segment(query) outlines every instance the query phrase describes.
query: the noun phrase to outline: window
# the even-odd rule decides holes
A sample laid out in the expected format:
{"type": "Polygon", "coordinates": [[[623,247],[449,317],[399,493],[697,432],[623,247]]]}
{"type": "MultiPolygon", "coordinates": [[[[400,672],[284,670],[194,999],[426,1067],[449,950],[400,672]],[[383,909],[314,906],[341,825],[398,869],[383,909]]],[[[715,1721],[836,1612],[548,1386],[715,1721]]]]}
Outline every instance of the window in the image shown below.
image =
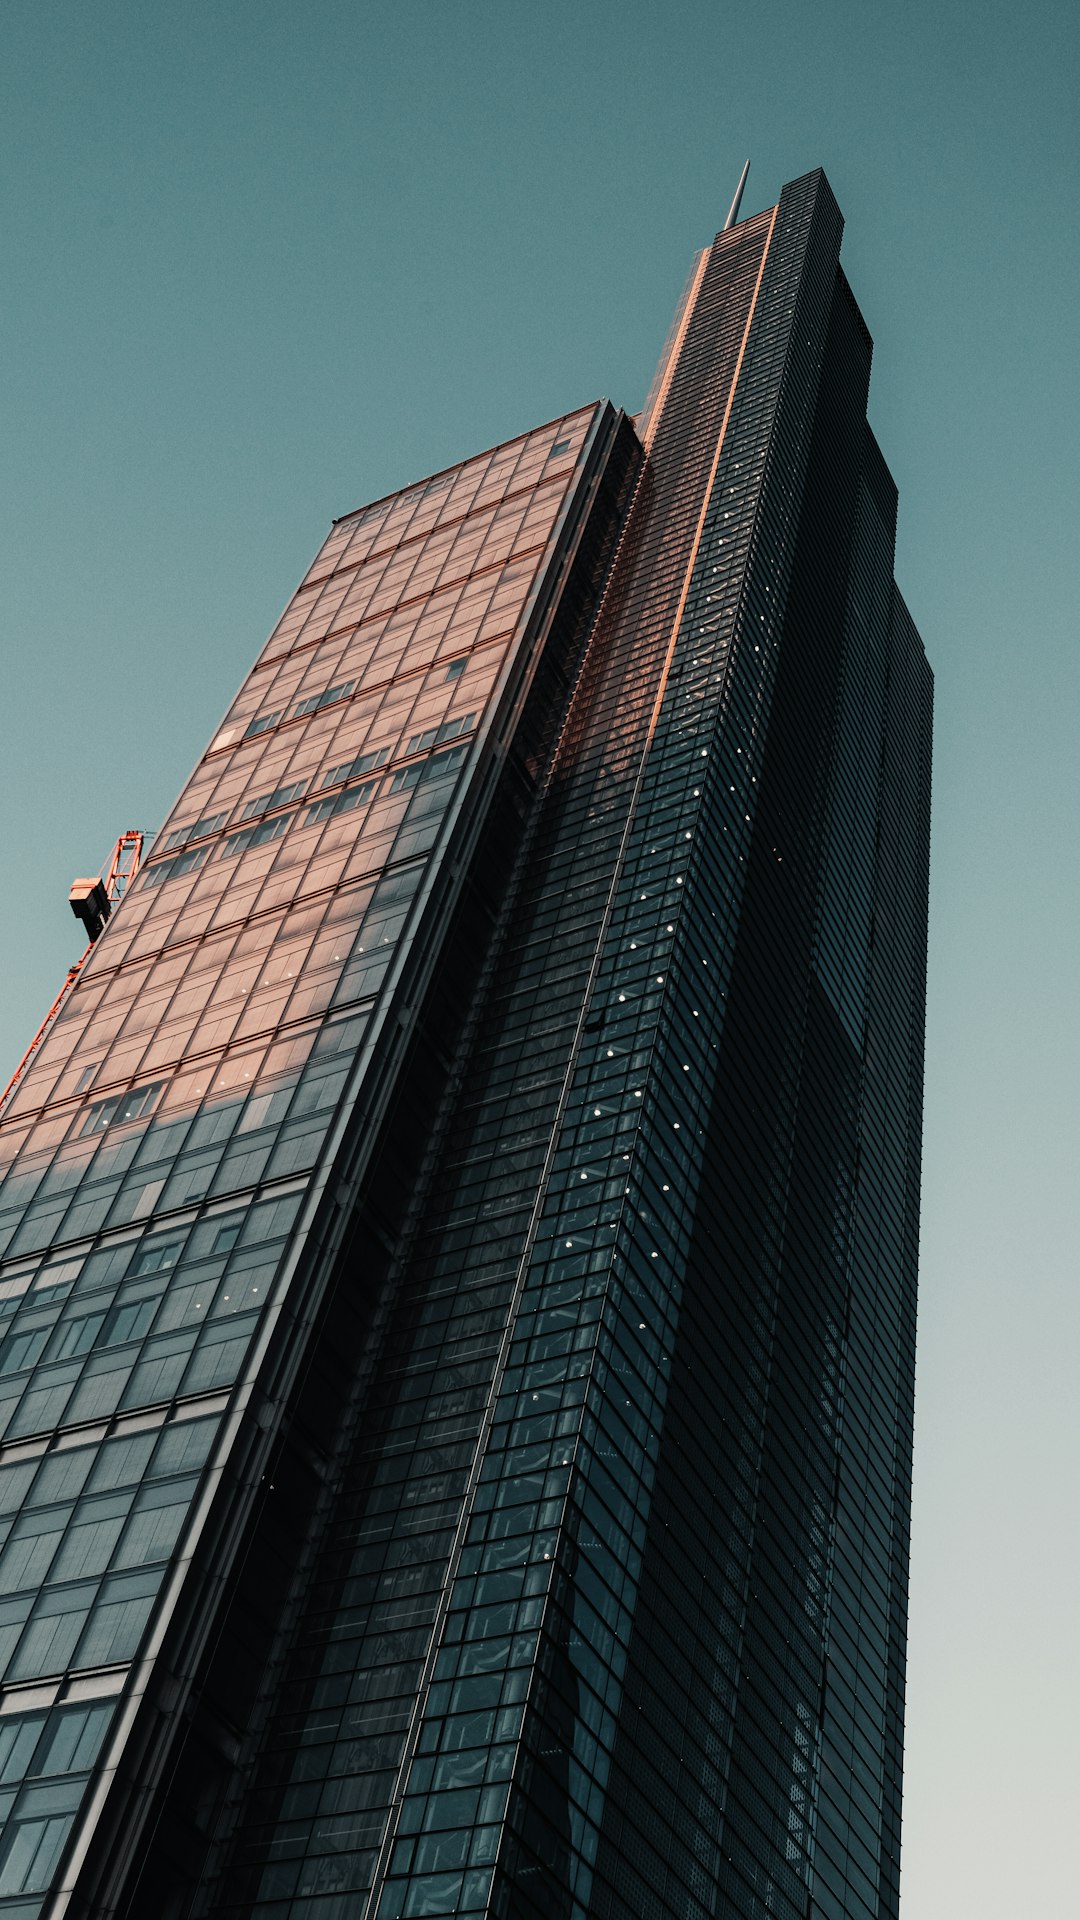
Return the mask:
{"type": "Polygon", "coordinates": [[[160,1575],[152,1572],[134,1576],[130,1574],[117,1576],[106,1583],[79,1648],[79,1664],[85,1666],[110,1664],[131,1658],[135,1653],[152,1606],[154,1594],[160,1575]]]}
{"type": "Polygon", "coordinates": [[[151,866],[145,871],[144,886],[154,887],[186,873],[196,871],[205,863],[209,850],[206,845],[194,848],[188,852],[151,866]]]}
{"type": "MultiPolygon", "coordinates": [[[[246,804],[241,815],[241,819],[250,819],[257,815],[285,805],[291,801],[296,799],[304,792],[304,782],[298,782],[262,795],[246,804]]],[[[226,815],[219,816],[214,824],[223,824],[226,815]]]]}
{"type": "Polygon", "coordinates": [[[293,716],[298,717],[313,713],[328,705],[345,698],[352,692],[355,683],[351,681],[335,685],[317,694],[307,697],[296,704],[293,709],[293,716]]]}
{"type": "Polygon", "coordinates": [[[338,795],[329,797],[316,803],[307,812],[306,821],[310,823],[326,819],[331,816],[350,811],[366,803],[374,792],[375,782],[367,782],[361,786],[347,789],[338,795]]]}
{"type": "Polygon", "coordinates": [[[352,517],[350,524],[351,528],[357,528],[372,520],[385,517],[389,510],[392,502],[381,502],[352,517]]]}
{"type": "Polygon", "coordinates": [[[418,785],[425,770],[426,763],[418,762],[394,775],[391,781],[389,791],[396,793],[414,788],[418,785]]]}
{"type": "Polygon", "coordinates": [[[410,738],[405,751],[410,754],[425,750],[434,745],[437,735],[437,728],[433,727],[410,738]]]}
{"type": "Polygon", "coordinates": [[[449,681],[453,681],[461,677],[465,670],[467,661],[463,658],[451,662],[448,666],[445,677],[449,681]]]}
{"type": "Polygon", "coordinates": [[[113,1710],[112,1702],[102,1706],[85,1707],[52,1715],[47,1736],[35,1758],[34,1773],[41,1775],[64,1775],[85,1770],[92,1765],[113,1710]]]}
{"type": "Polygon", "coordinates": [[[165,850],[191,840],[197,840],[217,830],[224,825],[228,816],[225,812],[212,816],[208,816],[172,831],[165,842],[165,850]]]}
{"type": "Polygon", "coordinates": [[[131,1270],[132,1276],[164,1271],[174,1266],[184,1243],[183,1237],[160,1237],[143,1242],[132,1264],[131,1270]]]}
{"type": "Polygon", "coordinates": [[[281,720],[281,710],[258,716],[250,722],[243,735],[244,739],[254,737],[274,727],[281,720]]]}
{"type": "Polygon", "coordinates": [[[47,1888],[72,1820],[70,1813],[14,1822],[5,1834],[0,1859],[0,1896],[13,1895],[47,1888]]]}
{"type": "Polygon", "coordinates": [[[103,1322],[104,1314],[96,1313],[66,1322],[61,1328],[51,1356],[55,1360],[79,1356],[90,1349],[103,1322]]]}
{"type": "Polygon", "coordinates": [[[424,779],[436,780],[449,775],[463,758],[466,750],[463,746],[460,746],[440,751],[432,755],[424,766],[424,779]]]}
{"type": "Polygon", "coordinates": [[[29,1770],[45,1719],[43,1713],[29,1717],[6,1716],[0,1728],[0,1782],[6,1783],[21,1780],[29,1770]]]}
{"type": "Polygon", "coordinates": [[[114,1308],[108,1315],[102,1345],[107,1346],[122,1344],[139,1337],[150,1327],[159,1303],[159,1296],[155,1294],[152,1298],[132,1301],[114,1308]]]}
{"type": "Polygon", "coordinates": [[[9,1335],[0,1348],[0,1374],[6,1375],[29,1368],[34,1364],[42,1351],[50,1329],[39,1329],[30,1332],[9,1335]]]}
{"type": "Polygon", "coordinates": [[[324,775],[319,784],[323,788],[334,786],[384,765],[389,756],[389,746],[384,746],[361,754],[351,761],[331,769],[324,775]]]}
{"type": "Polygon", "coordinates": [[[279,814],[253,827],[227,837],[222,846],[222,857],[234,857],[251,847],[274,841],[285,833],[291,817],[285,814],[279,814]]]}
{"type": "MultiPolygon", "coordinates": [[[[369,919],[383,911],[390,905],[399,905],[412,899],[420,884],[424,870],[422,864],[416,863],[410,867],[392,872],[380,881],[372,896],[370,906],[369,919]]],[[[365,928],[370,921],[365,920],[365,928]]]]}
{"type": "Polygon", "coordinates": [[[565,438],[556,442],[551,449],[552,456],[561,454],[567,452],[571,446],[571,442],[570,438],[565,438]]]}
{"type": "Polygon", "coordinates": [[[103,1131],[110,1124],[122,1124],[140,1117],[149,1111],[161,1090],[162,1082],[148,1084],[125,1093],[93,1103],[88,1107],[79,1131],[80,1137],[103,1131]]]}

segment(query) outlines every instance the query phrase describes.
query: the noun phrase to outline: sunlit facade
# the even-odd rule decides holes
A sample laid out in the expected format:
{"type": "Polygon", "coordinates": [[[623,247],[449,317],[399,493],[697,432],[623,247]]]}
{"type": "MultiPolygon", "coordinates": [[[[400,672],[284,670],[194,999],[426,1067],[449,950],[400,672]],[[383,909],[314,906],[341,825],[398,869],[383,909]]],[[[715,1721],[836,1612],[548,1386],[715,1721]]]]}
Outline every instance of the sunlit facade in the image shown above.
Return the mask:
{"type": "Polygon", "coordinates": [[[897,496],[865,421],[871,343],[838,263],[842,222],[822,174],[811,174],[699,255],[643,415],[596,403],[335,522],[0,1122],[0,1920],[91,1914],[340,1920],[488,1914],[509,1920],[895,1915],[897,1910],[928,840],[931,676],[891,574],[897,496]]]}

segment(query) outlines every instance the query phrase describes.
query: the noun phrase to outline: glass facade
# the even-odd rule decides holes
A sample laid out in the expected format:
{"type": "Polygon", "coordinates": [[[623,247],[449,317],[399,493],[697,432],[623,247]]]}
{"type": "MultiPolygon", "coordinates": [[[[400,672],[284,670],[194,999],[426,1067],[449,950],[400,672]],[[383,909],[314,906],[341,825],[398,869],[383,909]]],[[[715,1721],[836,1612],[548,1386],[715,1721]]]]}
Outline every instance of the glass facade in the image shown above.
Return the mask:
{"type": "Polygon", "coordinates": [[[838,262],[842,219],[819,172],[699,256],[646,410],[635,423],[599,402],[334,524],[0,1124],[0,1488],[6,1532],[0,1558],[0,1917],[98,1913],[346,1920],[458,1915],[613,1920],[746,1916],[878,1920],[897,1911],[929,809],[931,676],[892,576],[896,493],[865,420],[871,343],[838,262]]]}

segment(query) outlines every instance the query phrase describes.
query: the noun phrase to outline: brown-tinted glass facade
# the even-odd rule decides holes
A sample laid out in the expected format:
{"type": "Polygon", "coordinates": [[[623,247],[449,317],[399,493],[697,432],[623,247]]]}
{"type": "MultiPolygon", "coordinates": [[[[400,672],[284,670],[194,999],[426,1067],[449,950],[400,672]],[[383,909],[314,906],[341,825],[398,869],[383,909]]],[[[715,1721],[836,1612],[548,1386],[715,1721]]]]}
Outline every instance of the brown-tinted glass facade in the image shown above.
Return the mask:
{"type": "Polygon", "coordinates": [[[699,256],[644,415],[593,405],[337,522],[238,695],[0,1123],[0,1660],[0,1920],[88,1914],[390,1920],[457,1914],[602,1920],[897,1913],[932,682],[892,576],[896,494],[865,420],[871,344],[838,262],[842,221],[822,174],[809,175],[699,256]]]}

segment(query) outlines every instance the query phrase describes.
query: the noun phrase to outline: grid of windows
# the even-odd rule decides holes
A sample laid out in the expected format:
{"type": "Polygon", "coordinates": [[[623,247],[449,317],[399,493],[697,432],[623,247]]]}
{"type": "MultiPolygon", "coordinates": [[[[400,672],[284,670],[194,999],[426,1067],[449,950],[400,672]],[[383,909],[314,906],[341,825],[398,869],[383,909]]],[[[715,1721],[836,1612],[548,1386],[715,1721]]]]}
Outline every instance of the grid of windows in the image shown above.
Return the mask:
{"type": "MultiPolygon", "coordinates": [[[[280,662],[287,616],[182,796],[151,860],[94,954],[0,1127],[0,1721],[8,1694],[35,1684],[62,1696],[104,1667],[126,1685],[168,1570],[183,1563],[182,1534],[200,1501],[208,1452],[279,1303],[291,1233],[410,921],[433,884],[432,848],[501,713],[508,670],[541,592],[601,417],[594,407],[467,465],[424,494],[428,515],[450,504],[449,528],[429,552],[410,495],[334,527],[315,571],[332,570],[349,545],[348,633],[327,639],[327,594],[302,588],[292,604],[304,612],[296,667],[280,662]],[[409,602],[392,619],[372,618],[363,587],[409,602]],[[569,458],[553,472],[548,454],[560,428],[569,458]],[[379,543],[354,553],[361,523],[379,543]]],[[[0,1908],[49,1884],[86,1781],[81,1776],[42,1825],[35,1786],[0,1863],[0,1908]]]]}
{"type": "MultiPolygon", "coordinates": [[[[0,1556],[0,1650],[6,1687],[23,1687],[46,1678],[126,1663],[136,1652],[162,1572],[178,1540],[217,1424],[214,1418],[180,1418],[127,1433],[122,1422],[108,1439],[35,1455],[27,1450],[2,1472],[6,1538],[0,1556]]],[[[113,1311],[110,1336],[118,1342],[138,1332],[138,1317],[121,1308],[113,1311]]]]}
{"type": "Polygon", "coordinates": [[[12,1920],[28,1920],[40,1911],[40,1896],[48,1890],[115,1707],[114,1688],[104,1675],[54,1706],[48,1699],[35,1706],[28,1705],[25,1691],[0,1704],[0,1898],[12,1920]]]}

